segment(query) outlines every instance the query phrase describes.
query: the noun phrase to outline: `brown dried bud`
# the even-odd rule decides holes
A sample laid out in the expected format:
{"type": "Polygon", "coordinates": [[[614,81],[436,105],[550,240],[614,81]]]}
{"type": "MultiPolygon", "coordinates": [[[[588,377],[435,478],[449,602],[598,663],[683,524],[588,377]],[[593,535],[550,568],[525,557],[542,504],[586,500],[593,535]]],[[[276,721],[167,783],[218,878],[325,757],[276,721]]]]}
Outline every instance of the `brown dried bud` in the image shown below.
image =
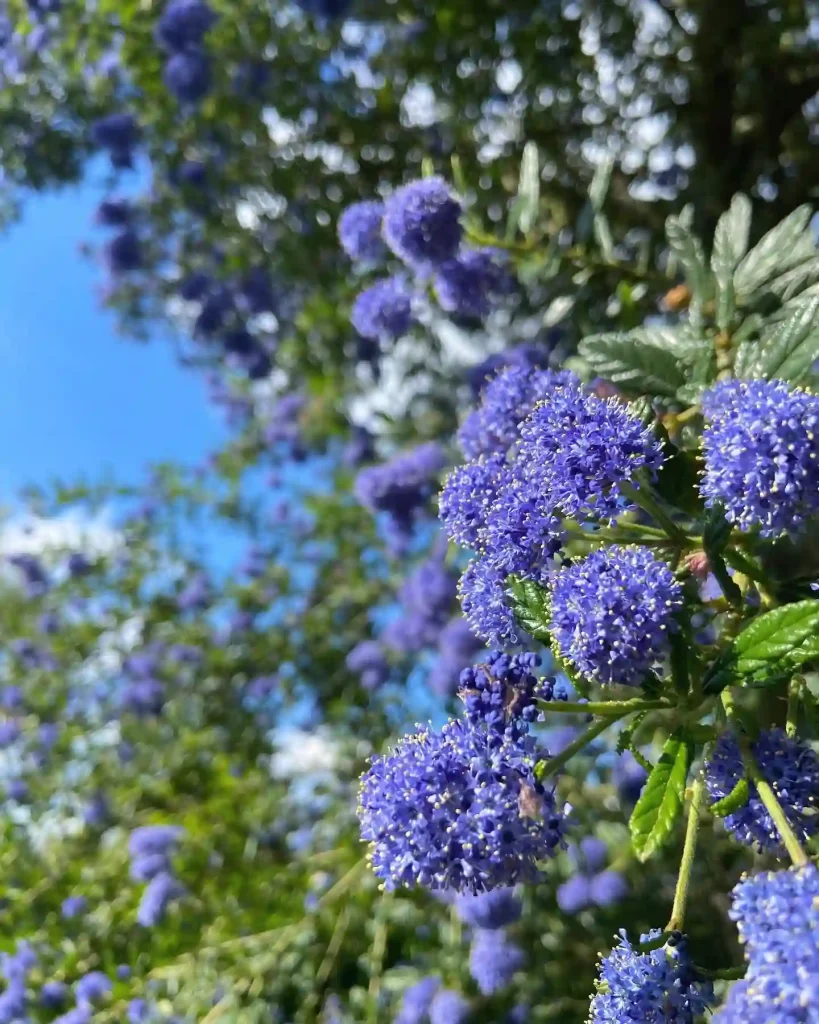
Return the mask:
{"type": "Polygon", "coordinates": [[[534,787],[527,783],[522,783],[518,798],[518,808],[521,816],[533,819],[538,819],[543,817],[543,799],[541,795],[537,793],[534,787]]]}
{"type": "Polygon", "coordinates": [[[704,551],[697,551],[689,555],[686,559],[686,566],[693,576],[702,582],[706,580],[711,569],[709,559],[704,551]]]}
{"type": "Polygon", "coordinates": [[[687,307],[690,301],[691,293],[687,286],[681,284],[669,290],[662,299],[662,305],[671,312],[677,312],[687,307]]]}

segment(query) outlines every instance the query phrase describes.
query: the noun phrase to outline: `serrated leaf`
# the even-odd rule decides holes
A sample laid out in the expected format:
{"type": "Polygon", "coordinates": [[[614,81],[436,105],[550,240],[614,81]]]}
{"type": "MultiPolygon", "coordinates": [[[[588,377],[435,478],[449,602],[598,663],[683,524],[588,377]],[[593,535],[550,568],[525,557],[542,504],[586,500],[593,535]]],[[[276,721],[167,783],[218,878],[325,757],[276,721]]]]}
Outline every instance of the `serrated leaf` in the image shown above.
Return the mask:
{"type": "Polygon", "coordinates": [[[629,825],[633,848],[639,860],[645,862],[664,845],[670,836],[683,808],[686,782],[692,759],[692,747],[680,732],[676,732],[667,739],[661,756],[651,772],[632,814],[629,825]]]}
{"type": "Polygon", "coordinates": [[[719,329],[724,330],[728,328],[735,309],[735,296],[733,280],[735,269],[747,250],[752,208],[749,198],[739,193],[733,197],[729,210],[721,216],[716,228],[710,262],[717,286],[716,321],[719,329]]]}
{"type": "Polygon", "coordinates": [[[781,378],[795,383],[808,372],[819,355],[819,296],[799,303],[789,317],[766,332],[759,341],[746,341],[741,344],[737,352],[734,369],[736,375],[745,379],[768,379],[781,378]]]}
{"type": "Polygon", "coordinates": [[[766,682],[772,683],[786,678],[809,661],[819,657],[819,600],[807,600],[776,608],[757,617],[741,632],[717,660],[706,675],[703,688],[705,693],[714,694],[731,685],[759,685],[766,682]]]}
{"type": "Polygon", "coordinates": [[[516,619],[523,629],[535,639],[547,644],[550,640],[550,618],[548,592],[542,587],[533,581],[511,575],[507,580],[507,587],[510,597],[510,603],[516,619]]]}
{"type": "Polygon", "coordinates": [[[779,224],[766,233],[753,249],[742,260],[734,276],[734,286],[737,296],[744,299],[749,297],[767,281],[789,269],[804,258],[806,229],[812,214],[810,205],[803,205],[795,210],[779,224]]]}
{"type": "Polygon", "coordinates": [[[797,296],[806,289],[819,282],[819,256],[813,256],[801,264],[771,280],[766,286],[765,290],[778,296],[784,303],[797,296]]]}
{"type": "Polygon", "coordinates": [[[610,381],[626,392],[640,395],[644,394],[673,397],[685,381],[685,372],[677,354],[667,347],[662,347],[649,341],[649,332],[634,331],[593,335],[584,339],[579,345],[579,353],[598,375],[610,381]]]}
{"type": "Polygon", "coordinates": [[[747,804],[750,796],[750,787],[747,779],[743,776],[728,795],[720,800],[710,805],[709,810],[715,817],[723,818],[735,812],[747,804]]]}
{"type": "Polygon", "coordinates": [[[617,753],[621,754],[631,750],[634,735],[639,727],[647,716],[648,711],[642,711],[635,715],[619,735],[616,748],[617,753]]]}
{"type": "Polygon", "coordinates": [[[524,235],[529,233],[534,225],[538,213],[540,196],[540,175],[539,156],[537,146],[534,142],[528,141],[524,148],[521,163],[517,195],[517,226],[524,235]]]}

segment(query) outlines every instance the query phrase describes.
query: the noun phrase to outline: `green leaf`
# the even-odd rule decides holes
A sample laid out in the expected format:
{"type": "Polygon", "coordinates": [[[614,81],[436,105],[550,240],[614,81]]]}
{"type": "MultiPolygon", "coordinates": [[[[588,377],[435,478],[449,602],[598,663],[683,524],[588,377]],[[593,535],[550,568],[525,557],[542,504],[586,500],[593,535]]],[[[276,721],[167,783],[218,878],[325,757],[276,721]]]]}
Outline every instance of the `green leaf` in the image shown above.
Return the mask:
{"type": "Polygon", "coordinates": [[[609,187],[615,161],[613,157],[607,155],[597,166],[588,193],[590,203],[593,211],[597,214],[602,210],[609,187]]]}
{"type": "Polygon", "coordinates": [[[701,318],[702,304],[712,296],[712,280],[708,269],[700,240],[691,231],[686,218],[672,215],[666,220],[666,235],[672,251],[682,267],[692,295],[689,306],[689,315],[692,323],[697,324],[701,318]]]}
{"type": "Polygon", "coordinates": [[[732,200],[730,208],[720,219],[716,227],[710,262],[717,286],[716,321],[720,330],[725,330],[729,325],[735,309],[735,297],[733,277],[737,266],[747,250],[752,208],[750,200],[744,195],[738,194],[732,200]]]}
{"type": "Polygon", "coordinates": [[[714,664],[706,675],[703,688],[706,694],[716,693],[731,685],[757,685],[768,682],[772,683],[788,677],[807,662],[819,657],[819,600],[806,600],[776,608],[755,618],[738,636],[714,664]]]}
{"type": "Polygon", "coordinates": [[[806,204],[796,209],[779,224],[766,233],[756,246],[742,260],[734,276],[734,287],[738,298],[746,299],[769,280],[794,266],[805,258],[805,238],[812,212],[811,207],[806,204]]]}
{"type": "Polygon", "coordinates": [[[550,642],[550,615],[547,591],[535,582],[511,575],[507,580],[507,586],[510,596],[512,609],[519,624],[535,639],[547,644],[550,642]]]}
{"type": "Polygon", "coordinates": [[[767,284],[766,290],[775,294],[784,302],[793,299],[806,289],[819,282],[819,256],[814,256],[799,265],[775,278],[767,284]]]}
{"type": "Polygon", "coordinates": [[[642,711],[633,716],[629,723],[621,732],[618,738],[616,749],[617,753],[622,754],[627,751],[631,750],[634,736],[637,730],[647,716],[648,711],[642,711]]]}
{"type": "Polygon", "coordinates": [[[661,756],[651,772],[632,814],[629,824],[633,848],[639,860],[645,862],[661,848],[669,838],[683,808],[686,782],[692,759],[692,746],[678,730],[667,739],[661,756]]]}
{"type": "Polygon", "coordinates": [[[763,378],[767,379],[780,378],[795,382],[804,377],[819,356],[819,296],[798,303],[789,317],[768,330],[759,341],[746,341],[741,344],[737,352],[734,369],[737,376],[747,379],[763,378]]]}
{"type": "Polygon", "coordinates": [[[539,156],[537,146],[534,142],[530,141],[525,145],[521,162],[516,203],[517,211],[517,226],[524,235],[528,234],[534,225],[538,214],[540,195],[540,177],[539,156]]]}
{"type": "Polygon", "coordinates": [[[615,332],[589,336],[580,342],[579,353],[598,375],[610,381],[627,393],[673,397],[685,381],[685,371],[678,352],[664,343],[668,338],[667,333],[639,329],[631,332],[615,332]]]}
{"type": "Polygon", "coordinates": [[[747,779],[743,776],[728,795],[720,800],[710,805],[709,809],[714,816],[723,818],[736,811],[747,804],[750,794],[750,787],[747,779]]]}

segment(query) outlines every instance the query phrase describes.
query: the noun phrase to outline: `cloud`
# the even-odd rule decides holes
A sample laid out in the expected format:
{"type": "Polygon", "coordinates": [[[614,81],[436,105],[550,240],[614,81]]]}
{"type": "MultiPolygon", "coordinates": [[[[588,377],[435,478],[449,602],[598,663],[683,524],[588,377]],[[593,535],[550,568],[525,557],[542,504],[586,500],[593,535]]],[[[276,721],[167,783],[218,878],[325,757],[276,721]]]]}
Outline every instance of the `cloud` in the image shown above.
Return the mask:
{"type": "Polygon", "coordinates": [[[46,556],[67,551],[80,552],[90,556],[110,555],[122,546],[122,535],[111,525],[108,515],[101,514],[91,518],[73,511],[62,516],[50,517],[29,516],[11,519],[0,525],[0,557],[18,554],[30,554],[46,556]]]}

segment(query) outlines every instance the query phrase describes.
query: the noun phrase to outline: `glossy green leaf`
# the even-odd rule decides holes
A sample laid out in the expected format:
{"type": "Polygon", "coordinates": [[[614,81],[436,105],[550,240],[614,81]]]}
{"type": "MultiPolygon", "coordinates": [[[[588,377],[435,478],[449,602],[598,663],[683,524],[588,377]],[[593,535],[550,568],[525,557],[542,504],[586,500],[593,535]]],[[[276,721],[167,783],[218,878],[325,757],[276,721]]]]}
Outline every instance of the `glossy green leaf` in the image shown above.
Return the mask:
{"type": "Polygon", "coordinates": [[[813,208],[806,204],[793,211],[790,215],[764,235],[754,248],[747,254],[738,267],[734,277],[734,287],[738,297],[746,299],[768,281],[804,260],[806,248],[805,240],[813,208]]]}
{"type": "Polygon", "coordinates": [[[629,824],[633,848],[639,860],[645,862],[667,842],[683,809],[686,782],[692,759],[692,747],[681,733],[676,732],[667,739],[661,756],[651,772],[632,814],[629,824]]]}
{"type": "Polygon", "coordinates": [[[734,273],[739,262],[746,253],[751,219],[751,203],[747,196],[738,193],[732,200],[730,209],[722,215],[717,224],[711,256],[711,266],[716,282],[717,289],[716,316],[717,325],[722,331],[729,326],[735,308],[734,273]]]}
{"type": "Polygon", "coordinates": [[[766,332],[759,341],[747,340],[740,345],[735,362],[735,374],[746,379],[767,379],[780,378],[796,382],[805,376],[819,356],[819,296],[798,303],[790,316],[766,332]]]}
{"type": "Polygon", "coordinates": [[[579,353],[600,377],[610,381],[627,393],[655,395],[673,397],[685,381],[685,372],[678,353],[663,341],[667,339],[663,332],[638,331],[608,333],[589,336],[580,343],[579,353]]]}
{"type": "Polygon", "coordinates": [[[550,619],[548,592],[535,582],[512,576],[508,578],[507,583],[511,605],[517,621],[533,638],[544,643],[549,643],[550,637],[549,629],[550,619]]]}
{"type": "Polygon", "coordinates": [[[704,680],[704,691],[709,694],[719,692],[729,685],[758,685],[786,678],[809,661],[819,657],[819,601],[807,600],[776,608],[755,618],[736,638],[712,667],[704,680]]]}

